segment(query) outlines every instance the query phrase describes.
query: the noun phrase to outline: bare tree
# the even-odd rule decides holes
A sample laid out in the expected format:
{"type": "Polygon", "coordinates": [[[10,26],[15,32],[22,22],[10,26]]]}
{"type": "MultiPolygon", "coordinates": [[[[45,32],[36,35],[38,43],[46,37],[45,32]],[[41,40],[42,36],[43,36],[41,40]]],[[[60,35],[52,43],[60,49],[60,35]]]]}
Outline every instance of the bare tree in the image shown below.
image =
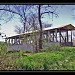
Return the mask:
{"type": "Polygon", "coordinates": [[[20,25],[16,25],[15,28],[15,32],[19,34],[23,33],[23,27],[20,25]]]}
{"type": "MultiPolygon", "coordinates": [[[[38,23],[39,25],[38,20],[38,16],[36,14],[32,13],[29,18],[27,22],[29,25],[28,26],[30,27],[27,27],[29,32],[30,30],[34,32],[35,31],[39,29],[39,27],[38,23]]],[[[33,33],[32,35],[31,33],[32,39],[30,39],[34,42],[32,44],[33,48],[33,52],[38,52],[38,40],[37,33],[33,33]]]]}
{"type": "MultiPolygon", "coordinates": [[[[50,5],[37,5],[36,8],[38,8],[34,10],[37,10],[37,14],[36,12],[37,15],[39,28],[39,50],[42,49],[42,27],[43,29],[42,18],[45,16],[43,15],[48,15],[48,16],[52,15],[52,21],[53,19],[54,14],[57,18],[58,14],[54,11],[56,11],[57,7],[52,8],[54,7],[50,5]]],[[[32,16],[33,20],[33,21],[31,19],[31,23],[32,21],[33,23],[32,25],[35,25],[34,22],[34,18],[32,16]]],[[[33,26],[34,27],[36,26],[33,26]]],[[[34,28],[34,29],[35,29],[36,28],[34,28]]]]}
{"type": "Polygon", "coordinates": [[[28,22],[30,26],[31,30],[38,30],[39,26],[38,16],[37,15],[33,13],[30,17],[29,16],[28,22]]]}
{"type": "Polygon", "coordinates": [[[4,12],[1,13],[1,15],[0,19],[6,21],[6,22],[10,21],[15,14],[19,15],[20,22],[22,23],[24,29],[23,30],[24,33],[26,30],[26,26],[27,18],[29,14],[29,11],[31,7],[31,5],[2,5],[4,6],[0,6],[0,10],[4,12]],[[10,13],[6,16],[10,15],[6,20],[3,18],[1,17],[5,14],[6,15],[8,13],[10,13]],[[6,13],[6,11],[7,11],[7,12],[6,13]]]}
{"type": "Polygon", "coordinates": [[[40,27],[40,31],[39,44],[39,50],[42,49],[42,21],[41,20],[43,15],[48,14],[48,15],[52,14],[52,19],[53,21],[53,16],[54,14],[57,18],[58,14],[56,13],[55,12],[57,8],[57,7],[52,8],[54,7],[50,5],[38,5],[38,18],[40,27]]]}
{"type": "MultiPolygon", "coordinates": [[[[53,16],[56,16],[57,18],[58,14],[56,13],[56,11],[58,7],[53,5],[40,5],[40,4],[39,5],[5,5],[0,7],[1,12],[3,10],[4,11],[10,12],[11,15],[13,14],[13,15],[16,14],[20,16],[20,20],[23,25],[24,28],[24,32],[27,31],[27,29],[29,26],[28,26],[29,25],[27,21],[28,21],[28,19],[31,13],[31,11],[35,14],[37,15],[37,18],[38,18],[38,25],[39,25],[39,50],[42,49],[42,28],[43,28],[43,24],[42,24],[42,18],[45,18],[47,14],[48,16],[52,16],[52,20],[53,20],[53,16]],[[35,12],[34,10],[36,10],[35,12]],[[37,13],[36,13],[37,12],[37,13]],[[27,25],[27,26],[26,26],[27,25]],[[27,27],[27,28],[26,27],[27,27]]],[[[35,28],[35,24],[31,24],[34,25],[33,27],[34,27],[34,29],[37,29],[35,28]]],[[[34,17],[32,17],[33,18],[33,21],[34,21],[34,17]]],[[[35,22],[33,22],[33,23],[35,23],[35,22]]],[[[29,21],[32,22],[32,21],[29,21]]],[[[4,14],[6,14],[4,13],[4,14]]]]}

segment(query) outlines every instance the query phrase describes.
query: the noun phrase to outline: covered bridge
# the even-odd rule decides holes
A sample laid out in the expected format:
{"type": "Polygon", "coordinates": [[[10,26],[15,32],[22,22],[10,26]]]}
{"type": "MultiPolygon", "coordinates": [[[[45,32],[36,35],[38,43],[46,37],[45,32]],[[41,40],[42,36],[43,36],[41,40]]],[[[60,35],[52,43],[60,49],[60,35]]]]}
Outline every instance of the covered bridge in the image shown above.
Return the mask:
{"type": "MultiPolygon", "coordinates": [[[[59,43],[60,45],[73,46],[72,37],[72,31],[75,30],[75,27],[71,24],[67,24],[69,25],[64,25],[56,27],[53,27],[43,28],[43,36],[42,36],[44,41],[44,39],[46,39],[48,43],[54,42],[55,43],[59,43]]],[[[27,40],[25,45],[24,43],[23,45],[23,39],[25,34],[27,37],[30,37],[30,33],[31,34],[34,32],[38,33],[38,30],[34,31],[27,32],[13,36],[9,37],[6,37],[5,40],[8,44],[9,42],[9,46],[8,46],[10,50],[10,48],[13,49],[18,49],[27,50],[31,50],[32,48],[33,47],[29,44],[33,41],[32,40],[26,39],[27,40]]],[[[38,34],[37,37],[38,39],[38,34]]]]}

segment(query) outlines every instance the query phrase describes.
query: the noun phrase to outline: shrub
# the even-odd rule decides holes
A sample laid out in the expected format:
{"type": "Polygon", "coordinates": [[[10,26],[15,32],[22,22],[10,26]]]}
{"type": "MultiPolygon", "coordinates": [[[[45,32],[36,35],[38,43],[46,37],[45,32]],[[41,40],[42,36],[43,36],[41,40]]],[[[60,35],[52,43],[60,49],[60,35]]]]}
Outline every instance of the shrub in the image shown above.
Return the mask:
{"type": "Polygon", "coordinates": [[[55,64],[55,62],[56,62],[62,58],[63,56],[61,54],[57,54],[51,53],[41,52],[43,53],[38,53],[25,57],[20,57],[16,62],[17,69],[24,70],[47,70],[52,69],[51,65],[55,64]]]}
{"type": "Polygon", "coordinates": [[[59,44],[53,43],[48,44],[48,43],[43,44],[45,45],[43,49],[41,49],[41,51],[47,52],[55,50],[60,50],[61,48],[61,46],[59,44]]]}
{"type": "Polygon", "coordinates": [[[0,56],[2,56],[6,55],[7,44],[3,42],[0,42],[0,56]]]}

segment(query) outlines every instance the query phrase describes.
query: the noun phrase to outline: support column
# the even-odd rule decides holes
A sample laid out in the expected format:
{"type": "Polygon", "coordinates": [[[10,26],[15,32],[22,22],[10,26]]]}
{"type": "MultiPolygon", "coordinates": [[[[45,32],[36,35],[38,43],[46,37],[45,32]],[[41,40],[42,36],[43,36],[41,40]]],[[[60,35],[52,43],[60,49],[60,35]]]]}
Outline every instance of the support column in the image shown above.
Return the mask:
{"type": "Polygon", "coordinates": [[[61,42],[61,30],[59,28],[59,34],[60,44],[61,42]]]}
{"type": "Polygon", "coordinates": [[[48,30],[48,42],[50,42],[50,32],[48,30]]]}
{"type": "Polygon", "coordinates": [[[18,41],[20,45],[20,35],[19,37],[19,40],[18,41]]]}
{"type": "Polygon", "coordinates": [[[6,44],[7,43],[7,39],[5,39],[6,44]]]}
{"type": "Polygon", "coordinates": [[[57,29],[55,29],[55,37],[57,43],[57,29]]]}
{"type": "Polygon", "coordinates": [[[11,39],[11,43],[13,46],[13,39],[11,39]]]}
{"type": "Polygon", "coordinates": [[[53,40],[52,40],[54,43],[54,31],[53,34],[53,40]]]}
{"type": "Polygon", "coordinates": [[[17,40],[15,36],[14,43],[17,44],[17,40]]]}
{"type": "Polygon", "coordinates": [[[50,36],[49,34],[49,39],[51,43],[51,32],[49,32],[50,36]]]}
{"type": "Polygon", "coordinates": [[[10,38],[8,42],[9,44],[10,42],[10,38]]]}
{"type": "Polygon", "coordinates": [[[67,38],[67,43],[68,41],[68,29],[66,32],[67,38]]]}
{"type": "Polygon", "coordinates": [[[72,45],[72,29],[71,31],[71,47],[72,45]]]}
{"type": "Polygon", "coordinates": [[[48,30],[46,33],[46,38],[48,43],[48,30]]]}

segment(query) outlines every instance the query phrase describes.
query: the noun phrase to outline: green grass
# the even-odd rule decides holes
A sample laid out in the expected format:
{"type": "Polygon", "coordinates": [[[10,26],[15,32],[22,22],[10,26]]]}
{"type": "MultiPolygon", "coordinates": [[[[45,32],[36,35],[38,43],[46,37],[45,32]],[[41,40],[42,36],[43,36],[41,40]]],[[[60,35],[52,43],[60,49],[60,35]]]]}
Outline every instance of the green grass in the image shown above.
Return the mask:
{"type": "Polygon", "coordinates": [[[43,52],[30,55],[26,57],[22,57],[20,58],[16,61],[17,69],[28,70],[75,70],[75,64],[74,66],[75,62],[74,64],[75,60],[75,48],[73,47],[62,47],[61,50],[54,51],[48,52],[43,52]]]}
{"type": "Polygon", "coordinates": [[[75,70],[75,64],[74,66],[75,58],[75,48],[73,47],[62,47],[61,50],[54,51],[48,52],[42,52],[30,55],[24,57],[20,57],[16,62],[17,69],[28,70],[75,70]]]}
{"type": "MultiPolygon", "coordinates": [[[[13,53],[13,51],[9,52],[7,52],[5,46],[6,48],[6,44],[0,44],[0,70],[75,70],[75,47],[61,47],[60,49],[56,50],[49,50],[49,51],[47,50],[47,52],[31,53],[29,51],[25,51],[23,50],[18,52],[14,51],[13,53]]],[[[48,48],[46,49],[51,49],[52,48],[48,48]]],[[[55,49],[54,47],[53,49],[55,49]]]]}

